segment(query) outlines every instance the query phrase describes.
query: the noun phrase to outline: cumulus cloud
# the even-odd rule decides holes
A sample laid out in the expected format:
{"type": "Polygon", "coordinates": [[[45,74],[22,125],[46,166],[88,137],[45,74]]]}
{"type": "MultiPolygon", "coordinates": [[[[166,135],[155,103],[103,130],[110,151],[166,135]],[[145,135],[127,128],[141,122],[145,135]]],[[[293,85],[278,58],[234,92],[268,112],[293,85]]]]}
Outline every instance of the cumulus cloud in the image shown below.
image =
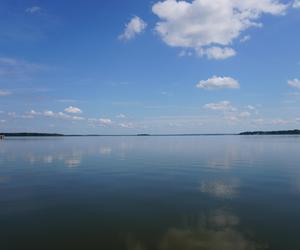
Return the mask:
{"type": "Polygon", "coordinates": [[[42,8],[38,6],[33,6],[28,8],[24,11],[27,13],[32,14],[36,14],[41,12],[42,10],[42,8]]]}
{"type": "Polygon", "coordinates": [[[300,0],[295,0],[293,4],[293,8],[300,8],[300,0]]]}
{"type": "Polygon", "coordinates": [[[13,94],[9,91],[1,90],[0,88],[0,96],[7,96],[13,94]]]}
{"type": "Polygon", "coordinates": [[[50,110],[45,110],[44,112],[40,112],[33,110],[31,110],[24,115],[27,116],[31,118],[36,117],[34,116],[39,116],[51,118],[56,118],[68,120],[79,121],[85,120],[85,118],[83,117],[78,116],[74,116],[61,112],[54,112],[50,110]]]}
{"type": "Polygon", "coordinates": [[[223,102],[215,103],[209,103],[204,105],[204,109],[205,108],[213,110],[222,110],[220,111],[230,110],[232,111],[236,109],[231,105],[232,104],[228,101],[221,101],[223,102]]]}
{"type": "Polygon", "coordinates": [[[124,31],[119,37],[120,40],[130,40],[134,38],[139,34],[145,30],[147,26],[147,23],[137,16],[135,16],[125,25],[125,29],[124,31]]]}
{"type": "Polygon", "coordinates": [[[208,90],[221,89],[227,88],[232,89],[238,89],[240,86],[239,82],[236,80],[230,77],[223,77],[213,76],[213,77],[206,80],[201,80],[196,86],[197,88],[208,89],[208,90]]]}
{"type": "Polygon", "coordinates": [[[296,88],[300,89],[300,80],[296,78],[292,80],[288,80],[288,85],[289,85],[296,88]]]}
{"type": "Polygon", "coordinates": [[[263,14],[278,15],[284,14],[288,6],[276,0],[245,0],[241,1],[233,0],[216,0],[212,1],[206,0],[181,1],[173,0],[166,0],[155,3],[152,7],[153,13],[161,19],[157,22],[155,29],[165,43],[170,46],[175,47],[188,48],[195,49],[198,54],[202,56],[208,56],[209,58],[222,59],[235,55],[235,51],[230,47],[234,41],[240,37],[244,31],[252,27],[261,27],[260,19],[263,14]]]}
{"type": "Polygon", "coordinates": [[[70,106],[64,110],[65,112],[70,113],[82,113],[81,109],[80,109],[76,107],[70,106]]]}

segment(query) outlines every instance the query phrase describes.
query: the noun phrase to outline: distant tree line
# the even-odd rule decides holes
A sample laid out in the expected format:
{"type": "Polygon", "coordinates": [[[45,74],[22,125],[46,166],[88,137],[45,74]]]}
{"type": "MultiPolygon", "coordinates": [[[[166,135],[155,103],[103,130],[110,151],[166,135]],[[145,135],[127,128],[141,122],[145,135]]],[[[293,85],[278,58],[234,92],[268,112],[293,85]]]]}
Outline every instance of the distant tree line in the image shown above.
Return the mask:
{"type": "Polygon", "coordinates": [[[273,131],[261,131],[243,132],[239,134],[241,135],[300,135],[300,130],[296,129],[294,130],[289,130],[273,131]]]}
{"type": "Polygon", "coordinates": [[[24,132],[20,133],[1,133],[0,131],[0,135],[4,135],[6,137],[14,137],[21,136],[19,137],[34,136],[41,136],[39,137],[48,136],[64,136],[63,134],[51,133],[28,133],[24,132]]]}

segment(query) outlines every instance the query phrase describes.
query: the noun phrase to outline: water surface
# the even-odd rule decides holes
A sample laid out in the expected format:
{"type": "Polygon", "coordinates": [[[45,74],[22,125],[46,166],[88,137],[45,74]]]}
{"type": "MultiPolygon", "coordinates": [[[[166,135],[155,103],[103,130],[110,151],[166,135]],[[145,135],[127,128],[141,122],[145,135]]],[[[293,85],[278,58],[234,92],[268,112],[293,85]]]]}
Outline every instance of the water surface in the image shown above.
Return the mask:
{"type": "Polygon", "coordinates": [[[160,250],[251,250],[261,249],[300,250],[300,136],[193,136],[179,137],[170,137],[85,137],[41,138],[10,138],[0,142],[0,250],[39,249],[160,250]]]}

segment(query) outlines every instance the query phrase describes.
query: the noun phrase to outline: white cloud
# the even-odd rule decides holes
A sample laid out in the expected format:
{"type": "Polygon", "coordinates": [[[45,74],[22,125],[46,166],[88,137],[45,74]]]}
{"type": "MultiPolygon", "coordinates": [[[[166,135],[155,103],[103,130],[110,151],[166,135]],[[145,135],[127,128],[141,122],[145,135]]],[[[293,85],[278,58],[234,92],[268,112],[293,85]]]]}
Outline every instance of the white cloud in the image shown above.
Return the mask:
{"type": "Polygon", "coordinates": [[[41,115],[41,113],[34,110],[32,110],[26,114],[30,115],[41,115]]]}
{"type": "Polygon", "coordinates": [[[223,110],[221,111],[229,110],[234,111],[235,109],[231,104],[229,101],[221,101],[223,102],[215,103],[209,103],[204,105],[204,109],[205,108],[213,110],[223,110]]]}
{"type": "Polygon", "coordinates": [[[300,0],[295,0],[293,4],[293,8],[300,8],[300,0]]]}
{"type": "Polygon", "coordinates": [[[72,118],[71,116],[72,120],[76,121],[80,121],[85,120],[85,118],[77,116],[72,116],[72,118]]]}
{"type": "Polygon", "coordinates": [[[202,80],[195,86],[198,88],[213,90],[216,89],[222,89],[226,88],[233,89],[238,89],[240,86],[238,81],[230,77],[223,77],[213,76],[213,77],[206,80],[202,80]]]}
{"type": "Polygon", "coordinates": [[[147,23],[137,16],[134,16],[130,21],[130,22],[125,25],[125,29],[124,31],[119,37],[120,40],[130,40],[134,38],[137,34],[139,34],[145,30],[147,26],[147,23]]]}
{"type": "Polygon", "coordinates": [[[10,91],[0,90],[0,96],[7,96],[12,94],[10,91]]]}
{"type": "Polygon", "coordinates": [[[64,110],[65,112],[70,113],[75,113],[73,114],[78,113],[82,113],[81,109],[77,108],[77,107],[70,106],[64,110]]]}
{"type": "Polygon", "coordinates": [[[255,110],[257,108],[253,107],[255,106],[249,105],[246,107],[250,110],[255,110]]]}
{"type": "Polygon", "coordinates": [[[177,55],[180,57],[191,56],[194,54],[190,51],[186,50],[184,50],[180,51],[181,52],[177,55]]]}
{"type": "Polygon", "coordinates": [[[43,114],[45,115],[43,116],[52,117],[56,114],[52,111],[48,110],[47,110],[46,111],[45,110],[43,114]]]}
{"type": "Polygon", "coordinates": [[[236,39],[240,38],[243,32],[251,27],[261,27],[262,25],[259,20],[263,14],[280,15],[284,14],[288,6],[276,0],[213,0],[196,0],[188,1],[166,0],[155,3],[152,7],[152,11],[161,19],[157,23],[155,29],[165,43],[170,46],[174,47],[189,48],[196,49],[199,55],[199,50],[204,49],[200,55],[218,59],[223,59],[234,55],[235,51],[229,47],[236,39]]]}
{"type": "Polygon", "coordinates": [[[125,122],[127,123],[120,123],[119,126],[123,128],[134,128],[135,127],[133,123],[129,122],[125,122]]]}
{"type": "Polygon", "coordinates": [[[100,119],[93,118],[89,118],[88,121],[89,122],[94,125],[108,126],[113,124],[113,121],[109,118],[98,118],[100,119]]]}
{"type": "Polygon", "coordinates": [[[207,56],[208,60],[209,59],[223,60],[236,55],[236,51],[233,49],[229,47],[225,47],[223,48],[214,46],[214,47],[196,49],[197,54],[200,56],[207,56]]]}
{"type": "Polygon", "coordinates": [[[41,7],[37,6],[33,6],[28,8],[24,11],[27,13],[32,14],[40,13],[42,9],[41,7]]]}
{"type": "MultiPolygon", "coordinates": [[[[225,119],[232,123],[235,123],[240,122],[250,117],[251,115],[251,113],[247,111],[243,111],[239,113],[235,112],[231,112],[231,114],[226,116],[225,115],[225,119]]],[[[233,111],[235,111],[234,109],[233,111]]]]}
{"type": "Polygon", "coordinates": [[[98,118],[98,123],[102,125],[107,126],[112,124],[112,120],[108,118],[100,118],[99,120],[98,118]]]}
{"type": "Polygon", "coordinates": [[[250,35],[246,35],[240,39],[240,43],[241,42],[243,43],[248,41],[252,38],[251,37],[250,35]]]}
{"type": "Polygon", "coordinates": [[[26,115],[28,118],[32,118],[36,116],[42,116],[51,118],[55,118],[68,120],[79,121],[85,120],[85,118],[83,117],[78,116],[74,116],[61,112],[57,112],[57,113],[50,110],[47,110],[43,112],[39,112],[34,110],[30,110],[32,111],[26,113],[25,115],[21,116],[21,118],[26,118],[26,115]]]}
{"type": "Polygon", "coordinates": [[[300,80],[296,78],[292,80],[288,80],[288,85],[289,85],[296,88],[300,89],[300,80]]]}

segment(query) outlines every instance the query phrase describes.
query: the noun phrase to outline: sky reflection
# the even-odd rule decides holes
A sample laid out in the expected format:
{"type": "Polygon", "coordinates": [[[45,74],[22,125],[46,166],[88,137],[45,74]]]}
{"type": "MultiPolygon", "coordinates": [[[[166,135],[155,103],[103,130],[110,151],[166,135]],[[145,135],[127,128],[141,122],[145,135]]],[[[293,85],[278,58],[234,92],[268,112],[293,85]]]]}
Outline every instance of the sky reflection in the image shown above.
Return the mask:
{"type": "Polygon", "coordinates": [[[40,249],[56,249],[54,245],[67,245],[69,249],[144,250],[254,250],[268,248],[274,250],[289,250],[300,249],[299,237],[300,225],[299,173],[300,147],[299,141],[289,137],[241,137],[235,136],[175,137],[84,137],[29,139],[8,139],[0,142],[0,232],[4,239],[4,244],[9,244],[8,249],[34,249],[30,243],[41,243],[40,249]],[[52,235],[46,239],[42,235],[52,235]]]}

